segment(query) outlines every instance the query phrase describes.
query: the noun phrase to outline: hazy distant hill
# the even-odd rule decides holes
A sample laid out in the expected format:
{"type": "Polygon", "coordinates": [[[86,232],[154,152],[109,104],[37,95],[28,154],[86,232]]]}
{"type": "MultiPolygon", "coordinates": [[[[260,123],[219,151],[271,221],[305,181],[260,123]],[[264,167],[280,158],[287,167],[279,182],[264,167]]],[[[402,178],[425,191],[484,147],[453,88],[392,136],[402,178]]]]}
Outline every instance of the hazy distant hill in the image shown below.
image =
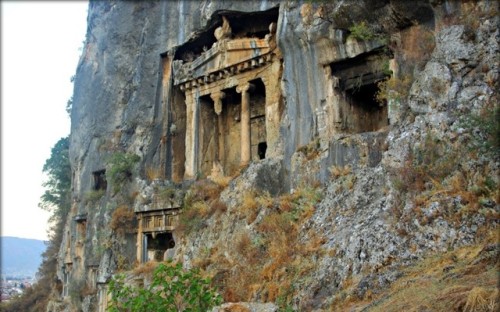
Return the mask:
{"type": "Polygon", "coordinates": [[[10,276],[35,276],[42,259],[41,256],[46,248],[45,242],[41,240],[29,239],[5,236],[1,236],[1,273],[10,276]]]}

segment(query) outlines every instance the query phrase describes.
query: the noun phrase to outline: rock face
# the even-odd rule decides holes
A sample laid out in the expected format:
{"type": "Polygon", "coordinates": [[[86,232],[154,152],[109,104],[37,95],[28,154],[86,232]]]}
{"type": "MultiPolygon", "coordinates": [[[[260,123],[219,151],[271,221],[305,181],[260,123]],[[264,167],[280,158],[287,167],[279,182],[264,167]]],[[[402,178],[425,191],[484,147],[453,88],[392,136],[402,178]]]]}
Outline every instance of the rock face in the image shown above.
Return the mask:
{"type": "MultiPolygon", "coordinates": [[[[146,261],[181,260],[186,267],[201,266],[219,281],[226,301],[261,301],[303,311],[324,311],[346,298],[345,288],[356,283],[349,296],[364,297],[368,290],[373,293],[398,278],[397,268],[431,252],[440,252],[472,242],[498,223],[498,144],[487,145],[493,134],[484,126],[493,123],[498,94],[498,7],[489,0],[472,3],[456,1],[310,1],[204,1],[90,2],[87,37],[75,78],[70,151],[73,176],[73,205],[59,254],[61,291],[49,306],[48,311],[106,311],[108,282],[117,271],[127,271],[146,261]],[[206,206],[189,223],[181,217],[202,204],[206,206]],[[231,289],[231,282],[248,277],[241,289],[231,289]],[[277,244],[301,246],[296,249],[278,248],[277,244]],[[243,275],[252,267],[255,279],[243,275]]],[[[275,311],[276,305],[244,304],[243,311],[275,311]]],[[[222,306],[220,311],[233,311],[230,306],[222,306]]]]}

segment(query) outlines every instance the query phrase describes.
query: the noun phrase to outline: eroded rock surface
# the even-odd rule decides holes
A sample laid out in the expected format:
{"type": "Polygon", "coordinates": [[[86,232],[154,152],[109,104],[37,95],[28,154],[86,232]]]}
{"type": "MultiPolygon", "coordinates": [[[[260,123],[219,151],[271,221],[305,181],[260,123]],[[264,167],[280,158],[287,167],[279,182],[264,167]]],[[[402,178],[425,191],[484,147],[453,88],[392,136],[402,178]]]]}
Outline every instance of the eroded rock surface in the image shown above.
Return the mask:
{"type": "MultiPolygon", "coordinates": [[[[58,277],[62,288],[46,311],[105,311],[107,307],[107,285],[116,271],[131,271],[148,261],[181,260],[186,268],[200,267],[210,274],[227,301],[261,302],[222,305],[217,311],[274,311],[287,308],[302,311],[328,311],[344,300],[375,295],[400,277],[400,268],[417,259],[476,242],[498,226],[498,148],[488,131],[498,110],[499,36],[497,7],[493,2],[389,1],[147,1],[137,2],[90,2],[86,43],[77,69],[73,100],[70,155],[73,174],[73,203],[60,251],[58,277]]],[[[149,280],[138,274],[143,283],[149,280]]]]}

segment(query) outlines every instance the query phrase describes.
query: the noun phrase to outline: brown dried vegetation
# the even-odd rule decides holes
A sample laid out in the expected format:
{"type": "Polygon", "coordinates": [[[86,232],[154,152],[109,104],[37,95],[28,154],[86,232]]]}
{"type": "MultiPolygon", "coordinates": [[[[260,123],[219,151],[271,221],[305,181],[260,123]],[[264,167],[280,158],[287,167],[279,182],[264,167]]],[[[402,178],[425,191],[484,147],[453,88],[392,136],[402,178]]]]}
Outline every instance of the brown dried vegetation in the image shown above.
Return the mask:
{"type": "MultiPolygon", "coordinates": [[[[498,280],[498,250],[496,246],[497,235],[492,230],[481,244],[463,247],[457,250],[438,255],[428,257],[402,270],[402,278],[393,283],[388,290],[367,293],[363,299],[355,296],[348,296],[341,300],[337,300],[330,308],[335,311],[360,310],[369,307],[369,311],[419,311],[424,309],[430,311],[497,311],[500,306],[497,284],[498,280]]],[[[353,291],[357,286],[357,282],[345,287],[353,291]]]]}
{"type": "Polygon", "coordinates": [[[137,220],[133,209],[123,205],[124,206],[120,206],[113,211],[112,217],[110,222],[110,226],[113,231],[122,235],[128,232],[133,230],[135,228],[135,224],[137,220]]]}

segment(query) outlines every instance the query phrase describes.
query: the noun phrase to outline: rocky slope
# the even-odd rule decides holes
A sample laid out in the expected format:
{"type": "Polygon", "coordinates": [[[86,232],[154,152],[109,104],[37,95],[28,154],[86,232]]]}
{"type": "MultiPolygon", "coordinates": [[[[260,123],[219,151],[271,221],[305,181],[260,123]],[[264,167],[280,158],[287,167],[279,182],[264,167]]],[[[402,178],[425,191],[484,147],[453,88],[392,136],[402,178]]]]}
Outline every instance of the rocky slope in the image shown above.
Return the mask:
{"type": "MultiPolygon", "coordinates": [[[[496,233],[499,219],[498,96],[499,52],[498,3],[491,1],[376,1],[244,1],[151,1],[139,2],[90,2],[86,45],[76,73],[72,112],[71,151],[74,202],[59,257],[62,294],[55,294],[48,311],[104,311],[106,286],[114,273],[124,271],[142,280],[145,271],[139,243],[141,214],[149,212],[160,201],[163,207],[182,207],[166,237],[176,242],[161,257],[183,262],[185,268],[200,267],[211,276],[226,302],[269,302],[283,310],[326,311],[337,309],[370,310],[386,290],[407,275],[406,267],[429,257],[483,243],[486,251],[498,249],[496,233]],[[171,84],[169,60],[180,61],[177,51],[198,50],[216,40],[202,35],[224,24],[220,16],[228,16],[235,37],[238,29],[247,27],[249,36],[259,36],[266,29],[266,40],[276,41],[281,67],[279,94],[263,94],[280,102],[275,106],[266,104],[268,142],[274,142],[263,160],[255,160],[228,175],[199,176],[195,179],[169,180],[167,166],[183,166],[184,149],[175,145],[188,135],[189,127],[174,128],[172,124],[190,116],[175,108],[180,90],[171,84]],[[245,22],[246,12],[255,25],[236,22],[235,15],[245,22]],[[279,129],[272,129],[273,120],[279,120],[279,129]],[[275,34],[268,24],[275,18],[275,34]]],[[[461,296],[477,296],[477,285],[488,297],[496,288],[490,281],[461,289],[461,296]]],[[[455,310],[467,309],[472,303],[457,301],[455,310]]],[[[486,271],[498,264],[491,260],[482,262],[486,271]]],[[[241,306],[234,311],[246,311],[252,308],[241,306]]],[[[211,51],[204,48],[200,57],[211,51]]],[[[228,145],[240,146],[237,140],[228,145]]]]}

